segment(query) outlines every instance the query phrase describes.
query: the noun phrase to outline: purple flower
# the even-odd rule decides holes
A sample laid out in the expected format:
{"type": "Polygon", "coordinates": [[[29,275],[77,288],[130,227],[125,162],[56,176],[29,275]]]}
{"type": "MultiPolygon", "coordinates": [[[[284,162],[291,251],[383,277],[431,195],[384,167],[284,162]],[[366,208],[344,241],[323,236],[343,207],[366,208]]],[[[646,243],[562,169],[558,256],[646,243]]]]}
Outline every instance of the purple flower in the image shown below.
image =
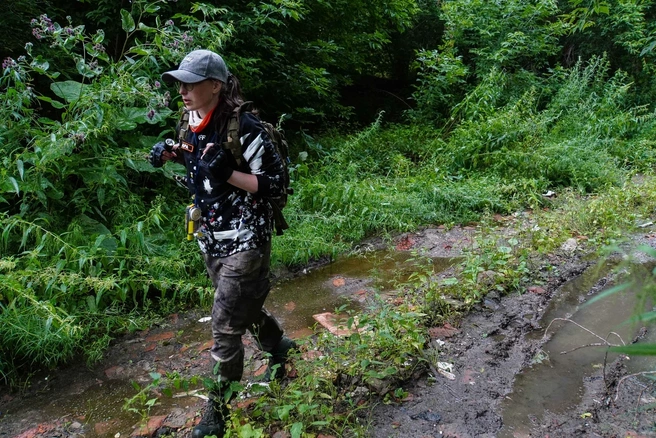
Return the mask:
{"type": "Polygon", "coordinates": [[[154,83],[155,88],[160,88],[161,86],[160,82],[156,80],[154,83]]]}
{"type": "Polygon", "coordinates": [[[174,24],[173,20],[167,20],[165,23],[166,26],[173,26],[174,24]]]}
{"type": "Polygon", "coordinates": [[[95,50],[99,52],[105,52],[105,49],[103,45],[99,44],[96,44],[93,46],[94,50],[95,50]]]}
{"type": "Polygon", "coordinates": [[[10,57],[6,57],[8,58],[5,58],[2,64],[2,69],[4,70],[12,67],[16,65],[16,62],[10,57]]]}
{"type": "Polygon", "coordinates": [[[147,114],[147,118],[151,120],[154,118],[155,114],[155,110],[153,109],[151,109],[147,114]]]}
{"type": "Polygon", "coordinates": [[[43,37],[41,33],[41,30],[37,28],[34,28],[32,31],[33,35],[37,40],[41,40],[43,37]]]}
{"type": "Polygon", "coordinates": [[[73,28],[69,27],[66,27],[65,30],[68,35],[72,35],[74,32],[73,28]]]}

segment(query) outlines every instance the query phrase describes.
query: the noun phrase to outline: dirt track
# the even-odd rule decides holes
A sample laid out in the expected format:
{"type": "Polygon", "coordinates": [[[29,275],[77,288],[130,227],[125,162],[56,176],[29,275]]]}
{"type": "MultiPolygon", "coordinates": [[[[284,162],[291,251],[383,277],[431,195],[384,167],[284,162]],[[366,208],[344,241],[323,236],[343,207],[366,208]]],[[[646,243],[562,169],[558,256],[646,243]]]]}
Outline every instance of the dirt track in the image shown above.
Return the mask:
{"type": "MultiPolygon", "coordinates": [[[[516,375],[528,366],[545,340],[527,337],[539,329],[539,321],[552,297],[557,296],[561,286],[582,273],[592,262],[583,260],[572,252],[551,256],[547,263],[558,268],[543,276],[543,284],[523,294],[501,297],[490,295],[484,303],[452,327],[435,328],[430,332],[433,338],[427,356],[438,350],[440,361],[452,364],[453,380],[433,367],[430,374],[407,384],[408,398],[400,404],[378,405],[371,418],[371,437],[445,437],[548,436],[552,437],[587,436],[619,437],[656,436],[654,403],[648,403],[654,395],[654,387],[646,391],[642,383],[628,379],[617,401],[611,400],[615,386],[624,371],[621,361],[608,367],[606,382],[600,375],[587,378],[580,407],[566,414],[547,416],[531,424],[531,434],[513,434],[503,430],[502,402],[512,390],[516,375]],[[639,406],[643,397],[642,412],[635,413],[636,401],[639,406]]],[[[91,370],[80,364],[32,378],[30,387],[23,396],[6,393],[0,395],[0,437],[114,437],[116,430],[131,430],[131,425],[112,417],[110,412],[118,412],[126,396],[119,393],[114,384],[118,378],[131,378],[145,385],[150,381],[149,373],[177,371],[184,375],[204,374],[208,366],[208,327],[206,323],[195,323],[203,314],[194,312],[186,315],[173,315],[159,327],[120,340],[113,345],[102,364],[91,370]],[[85,395],[98,391],[107,393],[107,405],[101,407],[93,407],[84,402],[85,395]],[[53,407],[70,404],[74,399],[79,399],[65,416],[52,417],[53,407]],[[113,411],[106,406],[112,403],[118,404],[113,411]]],[[[398,250],[423,247],[433,257],[457,256],[464,245],[470,245],[473,228],[456,228],[451,230],[429,229],[399,237],[396,241],[398,250]]],[[[177,437],[186,437],[203,403],[199,397],[189,396],[152,411],[151,430],[161,433],[176,431],[177,437]]],[[[248,366],[246,376],[261,374],[264,363],[252,347],[247,345],[248,366]]],[[[135,428],[133,435],[148,434],[135,428]]]]}

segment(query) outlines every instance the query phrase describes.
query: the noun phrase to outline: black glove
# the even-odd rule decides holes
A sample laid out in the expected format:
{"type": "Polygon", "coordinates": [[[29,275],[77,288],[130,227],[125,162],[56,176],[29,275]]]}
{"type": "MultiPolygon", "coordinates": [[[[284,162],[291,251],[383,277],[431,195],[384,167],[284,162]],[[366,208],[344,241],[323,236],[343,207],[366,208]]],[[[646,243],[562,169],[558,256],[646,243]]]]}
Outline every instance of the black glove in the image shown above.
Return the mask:
{"type": "Polygon", "coordinates": [[[162,160],[162,154],[165,150],[169,152],[172,150],[172,146],[163,142],[157,142],[152,148],[148,158],[152,166],[157,168],[162,167],[164,163],[162,160]]]}
{"type": "Polygon", "coordinates": [[[224,148],[220,146],[212,146],[201,158],[199,162],[200,166],[208,169],[211,174],[220,182],[226,182],[230,177],[234,171],[227,162],[227,154],[224,148]]]}

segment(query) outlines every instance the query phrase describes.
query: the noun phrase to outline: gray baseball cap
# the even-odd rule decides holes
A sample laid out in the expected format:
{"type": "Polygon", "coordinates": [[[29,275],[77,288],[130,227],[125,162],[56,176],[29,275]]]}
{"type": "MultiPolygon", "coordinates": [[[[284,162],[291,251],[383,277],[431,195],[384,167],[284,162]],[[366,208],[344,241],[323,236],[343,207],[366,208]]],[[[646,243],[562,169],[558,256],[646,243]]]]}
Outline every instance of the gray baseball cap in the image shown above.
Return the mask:
{"type": "Polygon", "coordinates": [[[223,59],[217,54],[208,50],[196,50],[189,53],[181,62],[177,70],[165,72],[161,76],[165,82],[170,83],[177,81],[187,83],[196,83],[208,79],[217,79],[223,82],[227,82],[229,73],[226,65],[223,59]]]}

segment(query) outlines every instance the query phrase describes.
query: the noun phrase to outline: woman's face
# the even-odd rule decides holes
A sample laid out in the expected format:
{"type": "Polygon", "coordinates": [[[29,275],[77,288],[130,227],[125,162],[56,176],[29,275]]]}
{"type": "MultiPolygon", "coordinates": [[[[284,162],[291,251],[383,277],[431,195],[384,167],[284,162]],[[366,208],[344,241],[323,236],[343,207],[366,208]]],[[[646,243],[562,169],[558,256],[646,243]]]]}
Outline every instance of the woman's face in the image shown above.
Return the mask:
{"type": "Polygon", "coordinates": [[[213,109],[218,103],[222,84],[219,80],[208,79],[197,83],[190,84],[184,83],[180,83],[179,88],[179,92],[182,98],[184,104],[187,109],[193,111],[198,111],[202,118],[213,109]]]}

